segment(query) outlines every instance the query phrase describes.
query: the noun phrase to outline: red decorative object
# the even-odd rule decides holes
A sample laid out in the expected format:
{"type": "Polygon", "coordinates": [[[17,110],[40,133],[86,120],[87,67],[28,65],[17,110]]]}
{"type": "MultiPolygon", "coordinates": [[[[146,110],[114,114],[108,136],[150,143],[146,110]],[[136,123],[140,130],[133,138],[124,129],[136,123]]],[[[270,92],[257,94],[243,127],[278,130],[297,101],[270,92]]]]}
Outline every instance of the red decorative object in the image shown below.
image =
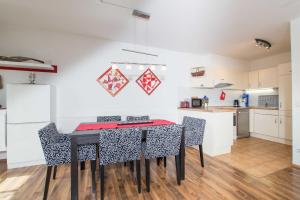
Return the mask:
{"type": "Polygon", "coordinates": [[[222,91],[220,96],[220,100],[225,100],[226,94],[224,91],[222,91]]]}
{"type": "Polygon", "coordinates": [[[109,93],[113,96],[115,96],[127,85],[129,81],[128,80],[119,69],[112,69],[112,67],[111,67],[103,73],[97,80],[98,83],[109,93]]]}
{"type": "Polygon", "coordinates": [[[149,95],[161,84],[161,82],[155,74],[148,68],[136,81],[139,86],[149,95]]]}

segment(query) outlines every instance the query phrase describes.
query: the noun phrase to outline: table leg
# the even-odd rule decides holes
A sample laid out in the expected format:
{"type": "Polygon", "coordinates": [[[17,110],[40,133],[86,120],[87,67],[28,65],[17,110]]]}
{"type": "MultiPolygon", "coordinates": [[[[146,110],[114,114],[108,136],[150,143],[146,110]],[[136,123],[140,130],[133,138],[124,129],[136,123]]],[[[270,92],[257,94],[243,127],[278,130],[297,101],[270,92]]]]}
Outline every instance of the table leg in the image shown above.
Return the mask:
{"type": "Polygon", "coordinates": [[[71,140],[71,200],[77,200],[78,198],[78,160],[77,156],[78,152],[77,139],[74,137],[72,137],[71,140]]]}

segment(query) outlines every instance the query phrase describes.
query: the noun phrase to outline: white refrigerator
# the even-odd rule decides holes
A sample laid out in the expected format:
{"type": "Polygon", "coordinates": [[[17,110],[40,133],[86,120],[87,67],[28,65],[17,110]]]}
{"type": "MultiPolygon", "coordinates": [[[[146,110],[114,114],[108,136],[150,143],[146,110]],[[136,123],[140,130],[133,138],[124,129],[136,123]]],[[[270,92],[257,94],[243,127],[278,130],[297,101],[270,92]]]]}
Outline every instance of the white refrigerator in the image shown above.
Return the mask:
{"type": "Polygon", "coordinates": [[[25,84],[8,84],[6,98],[7,96],[7,163],[9,169],[42,164],[46,162],[45,161],[38,133],[39,130],[54,120],[55,108],[54,88],[49,85],[25,84]]]}

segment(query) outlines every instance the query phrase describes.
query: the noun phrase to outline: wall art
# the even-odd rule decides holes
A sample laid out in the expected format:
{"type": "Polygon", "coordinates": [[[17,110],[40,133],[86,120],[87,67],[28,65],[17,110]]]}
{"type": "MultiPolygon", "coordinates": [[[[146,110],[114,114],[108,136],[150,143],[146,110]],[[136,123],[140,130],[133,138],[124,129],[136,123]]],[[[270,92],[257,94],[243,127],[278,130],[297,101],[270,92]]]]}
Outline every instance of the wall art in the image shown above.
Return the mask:
{"type": "Polygon", "coordinates": [[[136,81],[139,86],[149,95],[153,93],[156,88],[161,84],[161,82],[157,76],[152,72],[150,68],[148,68],[136,81]]]}
{"type": "Polygon", "coordinates": [[[120,70],[121,69],[112,69],[112,67],[111,67],[103,73],[97,80],[97,81],[107,92],[113,96],[115,96],[127,85],[129,81],[120,70]]]}

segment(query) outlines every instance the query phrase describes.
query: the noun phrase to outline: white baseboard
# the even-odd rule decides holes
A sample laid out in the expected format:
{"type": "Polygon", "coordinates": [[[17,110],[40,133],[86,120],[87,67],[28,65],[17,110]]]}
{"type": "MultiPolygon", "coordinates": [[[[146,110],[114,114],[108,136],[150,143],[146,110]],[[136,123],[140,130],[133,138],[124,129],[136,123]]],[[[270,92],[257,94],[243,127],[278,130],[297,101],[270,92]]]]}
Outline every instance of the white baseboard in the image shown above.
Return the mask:
{"type": "Polygon", "coordinates": [[[257,133],[250,133],[251,137],[252,137],[268,140],[274,142],[285,144],[290,145],[292,145],[292,141],[290,140],[288,140],[280,138],[270,136],[257,133]]]}
{"type": "Polygon", "coordinates": [[[6,151],[2,151],[1,153],[0,151],[0,160],[5,160],[7,157],[6,151]]]}
{"type": "Polygon", "coordinates": [[[25,167],[27,167],[32,166],[45,164],[45,160],[36,160],[34,161],[21,162],[11,163],[7,163],[7,168],[10,169],[25,167]]]}

